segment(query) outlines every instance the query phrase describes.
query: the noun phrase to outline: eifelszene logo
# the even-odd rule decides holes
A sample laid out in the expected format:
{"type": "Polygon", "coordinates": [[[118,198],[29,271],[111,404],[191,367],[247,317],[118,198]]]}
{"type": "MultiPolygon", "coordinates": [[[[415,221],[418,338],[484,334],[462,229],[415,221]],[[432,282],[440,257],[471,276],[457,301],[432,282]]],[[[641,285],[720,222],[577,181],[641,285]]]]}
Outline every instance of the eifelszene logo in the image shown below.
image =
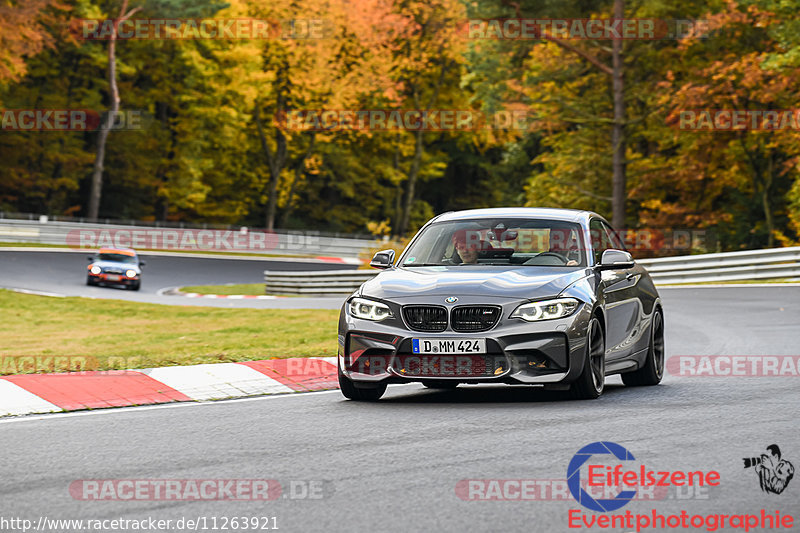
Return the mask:
{"type": "Polygon", "coordinates": [[[766,448],[769,453],[763,454],[759,457],[743,458],[744,466],[745,469],[753,467],[758,476],[761,490],[768,493],[781,494],[787,487],[794,474],[794,467],[790,462],[782,458],[781,452],[777,444],[772,444],[766,448]]]}
{"type": "MultiPolygon", "coordinates": [[[[604,442],[595,442],[581,448],[573,457],[568,466],[567,477],[568,487],[571,494],[576,501],[585,507],[598,512],[606,512],[618,509],[627,504],[636,494],[636,490],[621,491],[612,499],[595,499],[581,487],[581,480],[580,467],[595,455],[610,454],[622,461],[632,461],[636,458],[627,450],[618,444],[606,441],[604,442]]],[[[590,472],[589,479],[589,485],[593,484],[591,480],[592,476],[590,472]]]]}
{"type": "Polygon", "coordinates": [[[720,474],[716,471],[655,471],[642,464],[626,470],[622,463],[612,466],[597,463],[605,463],[610,459],[615,458],[621,462],[635,461],[633,454],[620,445],[613,442],[601,441],[591,443],[580,449],[569,462],[567,473],[567,484],[572,497],[583,506],[591,510],[604,513],[620,509],[637,496],[637,488],[660,487],[718,486],[720,482],[720,474]],[[604,494],[618,490],[614,498],[596,499],[584,489],[581,479],[581,469],[585,464],[587,475],[585,486],[592,489],[599,489],[604,494]]]}

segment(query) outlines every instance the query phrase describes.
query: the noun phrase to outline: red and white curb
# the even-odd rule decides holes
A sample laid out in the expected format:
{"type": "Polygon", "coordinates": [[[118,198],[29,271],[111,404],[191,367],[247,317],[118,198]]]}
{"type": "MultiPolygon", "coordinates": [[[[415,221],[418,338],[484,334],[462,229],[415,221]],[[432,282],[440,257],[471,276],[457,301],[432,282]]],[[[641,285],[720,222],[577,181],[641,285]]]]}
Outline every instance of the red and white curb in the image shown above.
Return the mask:
{"type": "Polygon", "coordinates": [[[225,299],[274,299],[279,298],[279,296],[271,295],[223,295],[213,294],[191,293],[174,292],[169,295],[178,295],[190,298],[202,298],[225,299]]]}
{"type": "Polygon", "coordinates": [[[157,291],[157,295],[162,296],[176,296],[192,298],[230,299],[251,299],[270,300],[279,298],[283,298],[283,296],[271,295],[229,295],[211,294],[188,292],[182,292],[179,287],[168,287],[157,291]]]}
{"type": "Polygon", "coordinates": [[[0,377],[0,417],[165,403],[214,400],[262,395],[325,390],[338,388],[336,357],[323,358],[293,358],[142,369],[138,370],[102,371],[44,374],[22,374],[0,377]]]}
{"type": "Polygon", "coordinates": [[[314,258],[317,261],[322,262],[353,265],[361,266],[364,262],[358,258],[346,257],[334,257],[318,256],[314,258]]]}

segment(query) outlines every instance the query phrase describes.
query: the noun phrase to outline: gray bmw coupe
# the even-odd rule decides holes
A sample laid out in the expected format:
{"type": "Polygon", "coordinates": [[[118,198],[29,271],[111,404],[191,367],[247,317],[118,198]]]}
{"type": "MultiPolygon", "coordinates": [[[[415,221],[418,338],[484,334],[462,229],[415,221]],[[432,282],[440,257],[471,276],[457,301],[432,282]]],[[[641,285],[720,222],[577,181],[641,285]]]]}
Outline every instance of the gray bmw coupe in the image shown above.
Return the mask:
{"type": "Polygon", "coordinates": [[[625,385],[656,385],[661,381],[664,367],[664,321],[660,297],[647,271],[633,259],[606,220],[592,212],[561,209],[501,208],[451,212],[433,218],[417,233],[396,262],[394,250],[377,252],[370,265],[384,271],[362,285],[342,306],[338,331],[338,372],[341,391],[349,400],[378,401],[390,383],[420,382],[431,388],[453,388],[462,383],[472,384],[489,383],[524,384],[571,391],[576,398],[592,399],[602,395],[606,375],[620,374],[625,385]]]}

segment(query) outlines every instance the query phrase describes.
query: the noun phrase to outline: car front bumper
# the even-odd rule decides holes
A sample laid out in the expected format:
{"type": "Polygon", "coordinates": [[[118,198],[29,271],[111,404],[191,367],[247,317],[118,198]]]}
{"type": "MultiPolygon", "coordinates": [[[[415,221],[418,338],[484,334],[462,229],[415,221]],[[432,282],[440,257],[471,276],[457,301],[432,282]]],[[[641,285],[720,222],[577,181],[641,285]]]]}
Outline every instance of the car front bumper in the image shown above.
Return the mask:
{"type": "MultiPolygon", "coordinates": [[[[357,385],[434,381],[454,381],[462,383],[494,383],[555,385],[569,382],[579,377],[585,359],[586,333],[592,307],[584,303],[571,315],[566,318],[534,322],[508,318],[515,308],[526,301],[514,300],[505,302],[488,302],[502,307],[502,314],[498,323],[488,331],[469,333],[456,332],[451,329],[435,333],[410,330],[402,319],[400,305],[384,301],[392,308],[393,318],[378,322],[354,318],[343,308],[340,316],[338,362],[341,373],[357,385]],[[458,355],[445,353],[428,355],[413,354],[412,339],[486,339],[486,354],[458,355]]],[[[458,305],[485,305],[487,302],[462,298],[458,305]]],[[[402,304],[418,304],[427,302],[405,301],[402,304]]]]}
{"type": "Polygon", "coordinates": [[[129,285],[137,283],[141,280],[139,275],[132,278],[122,274],[110,274],[106,273],[94,274],[90,272],[88,275],[90,279],[96,283],[101,283],[125,285],[129,285]],[[120,279],[109,279],[108,276],[118,276],[120,279]]]}

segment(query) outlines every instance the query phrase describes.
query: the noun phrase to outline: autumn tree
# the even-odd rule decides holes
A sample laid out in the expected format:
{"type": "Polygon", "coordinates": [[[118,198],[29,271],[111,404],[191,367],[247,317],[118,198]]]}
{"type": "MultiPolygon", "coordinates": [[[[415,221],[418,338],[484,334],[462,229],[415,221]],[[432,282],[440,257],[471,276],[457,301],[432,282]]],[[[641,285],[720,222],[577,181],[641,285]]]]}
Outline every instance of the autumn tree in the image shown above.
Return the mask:
{"type": "Polygon", "coordinates": [[[27,71],[26,59],[34,56],[46,48],[52,47],[55,41],[54,33],[58,32],[57,24],[64,21],[69,7],[65,2],[58,0],[9,0],[0,4],[0,83],[20,80],[27,71]]]}

